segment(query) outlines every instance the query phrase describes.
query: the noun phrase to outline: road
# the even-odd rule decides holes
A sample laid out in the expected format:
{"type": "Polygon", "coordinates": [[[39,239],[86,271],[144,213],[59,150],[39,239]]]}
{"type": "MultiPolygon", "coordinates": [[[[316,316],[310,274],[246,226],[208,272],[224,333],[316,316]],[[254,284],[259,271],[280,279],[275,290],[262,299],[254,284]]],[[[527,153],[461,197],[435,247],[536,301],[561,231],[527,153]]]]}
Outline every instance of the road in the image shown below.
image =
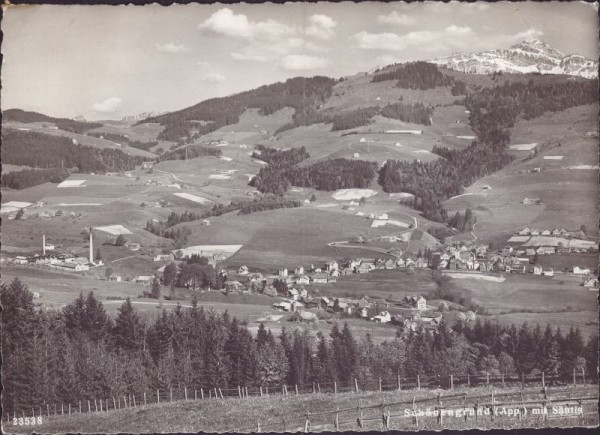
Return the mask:
{"type": "Polygon", "coordinates": [[[475,222],[473,226],[473,229],[471,230],[471,234],[473,237],[472,242],[475,242],[477,240],[477,236],[474,233],[476,226],[478,222],[475,222]]]}
{"type": "Polygon", "coordinates": [[[131,258],[137,257],[140,254],[134,254],[136,255],[132,255],[130,256],[124,257],[114,260],[110,262],[111,264],[119,261],[131,258]]]}

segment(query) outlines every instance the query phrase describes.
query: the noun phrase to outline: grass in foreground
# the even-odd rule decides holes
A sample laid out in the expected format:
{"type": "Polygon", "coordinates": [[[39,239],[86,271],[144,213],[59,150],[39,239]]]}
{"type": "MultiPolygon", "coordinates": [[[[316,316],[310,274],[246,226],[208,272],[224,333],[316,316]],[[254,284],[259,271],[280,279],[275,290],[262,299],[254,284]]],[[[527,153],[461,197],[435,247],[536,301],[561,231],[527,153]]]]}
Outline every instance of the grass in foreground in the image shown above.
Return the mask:
{"type": "MultiPolygon", "coordinates": [[[[415,396],[418,408],[435,408],[438,390],[404,391],[327,394],[311,394],[283,397],[279,395],[241,399],[212,400],[179,402],[148,406],[144,408],[124,409],[107,413],[75,414],[71,416],[44,417],[44,424],[33,427],[17,426],[3,422],[3,432],[25,433],[33,431],[44,433],[80,432],[84,433],[149,432],[256,432],[259,421],[263,432],[304,431],[306,411],[311,413],[311,431],[334,430],[335,414],[316,415],[320,412],[339,409],[339,430],[360,430],[356,423],[359,401],[363,411],[364,424],[362,430],[383,430],[379,405],[383,403],[410,402],[415,396]],[[419,399],[430,399],[427,403],[419,404],[419,399]],[[374,404],[374,409],[363,409],[374,404]]],[[[394,417],[404,415],[404,409],[413,409],[411,404],[396,405],[388,408],[392,416],[389,428],[406,430],[451,428],[449,429],[543,427],[598,426],[598,416],[595,403],[589,402],[584,407],[585,415],[571,417],[555,416],[546,421],[539,416],[525,418],[521,421],[515,417],[502,416],[493,420],[488,416],[480,416],[477,421],[471,417],[466,422],[461,418],[445,417],[443,426],[439,425],[436,418],[419,418],[419,426],[415,425],[413,418],[394,417]]],[[[479,404],[491,398],[491,390],[483,387],[440,392],[445,395],[466,393],[470,397],[480,396],[479,404]]],[[[539,397],[540,389],[532,387],[524,390],[524,399],[539,397]]],[[[494,389],[495,394],[518,393],[521,389],[516,388],[494,389]]],[[[476,399],[468,400],[464,403],[471,406],[476,399]]],[[[550,397],[555,389],[547,389],[550,397]]],[[[449,398],[445,403],[452,404],[449,398]]],[[[577,388],[572,394],[577,395],[577,388]]]]}

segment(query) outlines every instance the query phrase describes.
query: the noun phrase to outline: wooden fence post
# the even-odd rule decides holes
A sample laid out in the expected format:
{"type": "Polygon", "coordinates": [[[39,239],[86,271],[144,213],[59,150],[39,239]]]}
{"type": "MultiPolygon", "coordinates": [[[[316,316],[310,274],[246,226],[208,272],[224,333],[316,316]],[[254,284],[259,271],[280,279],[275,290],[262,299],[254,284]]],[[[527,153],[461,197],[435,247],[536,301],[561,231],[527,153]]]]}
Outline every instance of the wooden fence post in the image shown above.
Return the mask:
{"type": "MultiPolygon", "coordinates": [[[[79,401],[79,412],[81,415],[82,411],[82,408],[81,401],[79,401]]],[[[40,410],[40,414],[41,416],[41,412],[40,410]]]]}
{"type": "MultiPolygon", "coordinates": [[[[88,412],[91,412],[91,404],[89,399],[87,400],[88,406],[88,412]]],[[[55,415],[56,413],[56,408],[55,410],[55,415]]]]}
{"type": "Polygon", "coordinates": [[[542,385],[542,388],[545,388],[545,375],[543,371],[542,371],[541,375],[542,375],[541,381],[542,385]]]}
{"type": "Polygon", "coordinates": [[[417,387],[419,391],[421,389],[420,382],[420,375],[417,375],[417,387]]]}
{"type": "Polygon", "coordinates": [[[379,378],[379,392],[383,391],[382,390],[382,380],[380,376],[379,378]]]}
{"type": "Polygon", "coordinates": [[[113,399],[113,406],[115,410],[117,409],[116,402],[116,400],[114,396],[112,397],[113,399]]]}
{"type": "Polygon", "coordinates": [[[357,394],[359,391],[358,383],[356,377],[354,380],[355,386],[355,390],[357,394]]]}
{"type": "Polygon", "coordinates": [[[240,399],[242,397],[241,393],[241,389],[239,385],[238,386],[238,395],[240,399]]]}
{"type": "Polygon", "coordinates": [[[184,396],[186,401],[188,400],[187,389],[187,387],[184,387],[184,396]]]}
{"type": "Polygon", "coordinates": [[[467,385],[470,386],[470,376],[468,372],[467,375],[467,385]]]}
{"type": "Polygon", "coordinates": [[[416,399],[414,395],[413,397],[412,406],[414,418],[415,425],[418,427],[418,416],[416,408],[415,401],[416,399]]]}
{"type": "Polygon", "coordinates": [[[262,398],[263,394],[262,386],[259,386],[260,391],[260,395],[262,398]]]}
{"type": "Polygon", "coordinates": [[[337,384],[335,380],[334,383],[334,394],[337,394],[337,384]]]}
{"type": "Polygon", "coordinates": [[[573,385],[576,385],[576,369],[574,366],[573,371],[573,385]]]}
{"type": "Polygon", "coordinates": [[[146,407],[147,403],[147,399],[146,392],[144,392],[143,395],[144,403],[144,407],[146,407]]]}
{"type": "Polygon", "coordinates": [[[586,384],[585,375],[585,371],[584,367],[581,367],[582,375],[583,384],[585,385],[586,384]]]}
{"type": "Polygon", "coordinates": [[[502,384],[504,389],[506,387],[505,382],[505,376],[503,372],[502,375],[502,384]]]}
{"type": "Polygon", "coordinates": [[[401,380],[399,375],[397,375],[397,388],[399,392],[401,389],[401,380]]]}
{"type": "Polygon", "coordinates": [[[296,383],[295,386],[295,395],[298,396],[298,387],[296,383]]]}
{"type": "Polygon", "coordinates": [[[494,392],[492,389],[491,398],[491,419],[493,422],[495,415],[495,403],[494,392]]]}
{"type": "Polygon", "coordinates": [[[201,388],[200,392],[201,390],[201,399],[204,399],[204,395],[203,388],[201,388]]]}
{"type": "Polygon", "coordinates": [[[49,410],[50,408],[48,403],[47,405],[47,415],[49,418],[50,415],[50,411],[49,410]]]}
{"type": "Polygon", "coordinates": [[[161,403],[160,402],[160,392],[158,388],[157,390],[157,404],[161,403]]]}
{"type": "Polygon", "coordinates": [[[321,383],[317,383],[317,388],[319,395],[321,393],[320,384],[321,383]]]}
{"type": "Polygon", "coordinates": [[[108,411],[109,407],[109,401],[110,400],[106,399],[106,403],[105,410],[108,411]]]}
{"type": "Polygon", "coordinates": [[[453,390],[453,384],[454,384],[453,380],[453,376],[451,373],[450,378],[450,389],[453,390]]]}
{"type": "Polygon", "coordinates": [[[486,372],[486,384],[489,389],[489,372],[486,372]]]}
{"type": "Polygon", "coordinates": [[[335,426],[335,431],[338,431],[339,429],[339,406],[336,411],[335,417],[334,428],[335,426]]]}
{"type": "Polygon", "coordinates": [[[212,390],[210,389],[208,389],[209,395],[209,399],[213,398],[212,397],[212,390]]]}
{"type": "Polygon", "coordinates": [[[257,418],[257,433],[260,433],[261,431],[260,421],[257,418]]]}
{"type": "Polygon", "coordinates": [[[524,374],[522,371],[521,376],[521,389],[524,389],[524,374]]]}
{"type": "Polygon", "coordinates": [[[95,407],[95,411],[97,412],[98,410],[98,406],[97,401],[98,400],[94,399],[95,407]]]}
{"type": "Polygon", "coordinates": [[[361,428],[363,427],[362,414],[362,399],[359,399],[358,412],[357,424],[359,428],[361,428]]]}
{"type": "Polygon", "coordinates": [[[246,397],[250,396],[248,394],[248,388],[246,385],[245,389],[246,397]]]}
{"type": "Polygon", "coordinates": [[[197,391],[198,390],[194,389],[194,400],[197,400],[197,391]]]}
{"type": "Polygon", "coordinates": [[[217,389],[219,390],[219,393],[222,400],[223,398],[223,394],[221,388],[217,389]]]}
{"type": "Polygon", "coordinates": [[[68,406],[68,413],[70,417],[71,414],[71,403],[69,403],[68,406]]]}
{"type": "MultiPolygon", "coordinates": [[[[134,408],[138,406],[136,404],[135,393],[133,396],[133,404],[134,408]]],[[[187,397],[187,394],[186,395],[187,397]]]]}
{"type": "Polygon", "coordinates": [[[304,429],[304,433],[309,432],[310,428],[310,413],[308,410],[306,414],[306,419],[304,429]]]}
{"type": "Polygon", "coordinates": [[[313,394],[316,392],[315,387],[315,382],[313,382],[312,389],[313,394]]]}
{"type": "Polygon", "coordinates": [[[170,402],[173,402],[173,392],[171,387],[170,390],[170,402]]]}

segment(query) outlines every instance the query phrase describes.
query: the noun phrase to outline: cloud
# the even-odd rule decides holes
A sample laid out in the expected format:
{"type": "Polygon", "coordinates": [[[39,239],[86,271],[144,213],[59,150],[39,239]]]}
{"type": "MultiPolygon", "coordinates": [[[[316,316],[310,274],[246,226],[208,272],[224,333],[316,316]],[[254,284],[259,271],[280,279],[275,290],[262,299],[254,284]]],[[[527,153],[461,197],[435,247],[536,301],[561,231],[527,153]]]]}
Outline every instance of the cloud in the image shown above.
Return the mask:
{"type": "Polygon", "coordinates": [[[197,60],[196,65],[200,67],[205,68],[211,65],[209,64],[211,63],[204,61],[198,61],[197,60]]]}
{"type": "Polygon", "coordinates": [[[204,81],[208,83],[216,84],[217,83],[221,83],[227,80],[226,77],[218,73],[210,73],[205,77],[204,81]]]}
{"type": "Polygon", "coordinates": [[[282,38],[276,41],[253,41],[249,44],[240,50],[230,53],[230,55],[234,60],[241,61],[266,62],[271,62],[279,60],[284,56],[302,48],[314,51],[321,51],[320,47],[314,46],[310,43],[305,41],[301,38],[295,37],[289,38],[282,38]]]}
{"type": "Polygon", "coordinates": [[[122,102],[121,98],[115,97],[111,97],[99,103],[96,103],[91,106],[90,110],[100,113],[111,113],[115,111],[120,107],[122,102]]]}
{"type": "Polygon", "coordinates": [[[387,15],[381,15],[377,16],[377,21],[382,24],[401,26],[407,26],[415,24],[416,22],[415,18],[409,16],[405,14],[400,14],[399,15],[397,11],[393,11],[393,12],[387,15]]]}
{"type": "Polygon", "coordinates": [[[243,61],[265,62],[269,60],[266,56],[258,54],[243,53],[237,52],[233,52],[229,54],[234,60],[243,61]]]}
{"type": "Polygon", "coordinates": [[[335,34],[334,29],[337,25],[337,22],[327,15],[316,14],[309,17],[309,21],[310,25],[305,30],[306,35],[318,38],[319,39],[328,40],[332,38],[335,34]]]}
{"type": "Polygon", "coordinates": [[[168,43],[164,44],[156,43],[155,46],[157,50],[161,52],[172,53],[178,53],[183,52],[188,50],[188,48],[183,45],[177,45],[172,43],[168,43]]]}
{"type": "Polygon", "coordinates": [[[199,30],[219,35],[245,39],[263,38],[272,39],[280,38],[295,33],[294,29],[284,24],[270,19],[266,21],[256,22],[250,21],[245,14],[235,14],[230,8],[222,8],[212,14],[211,16],[198,26],[199,30]]]}
{"type": "Polygon", "coordinates": [[[544,35],[543,31],[538,30],[534,28],[530,28],[522,32],[520,32],[514,35],[512,39],[518,42],[522,40],[537,39],[543,36],[544,35]]]}
{"type": "Polygon", "coordinates": [[[440,31],[423,30],[410,32],[401,35],[389,32],[385,33],[371,33],[364,31],[359,32],[351,37],[357,44],[358,48],[365,50],[400,51],[413,46],[419,46],[425,51],[435,51],[450,47],[463,47],[468,38],[474,38],[474,31],[469,27],[463,27],[452,25],[440,31]]]}
{"type": "Polygon", "coordinates": [[[282,58],[280,63],[281,67],[287,70],[292,71],[303,71],[321,69],[326,67],[330,63],[327,59],[319,57],[306,55],[302,55],[292,54],[293,55],[288,55],[282,58]]]}
{"type": "Polygon", "coordinates": [[[394,33],[385,33],[373,34],[365,31],[361,31],[352,37],[358,44],[358,48],[365,50],[403,50],[406,46],[402,37],[394,33]]]}

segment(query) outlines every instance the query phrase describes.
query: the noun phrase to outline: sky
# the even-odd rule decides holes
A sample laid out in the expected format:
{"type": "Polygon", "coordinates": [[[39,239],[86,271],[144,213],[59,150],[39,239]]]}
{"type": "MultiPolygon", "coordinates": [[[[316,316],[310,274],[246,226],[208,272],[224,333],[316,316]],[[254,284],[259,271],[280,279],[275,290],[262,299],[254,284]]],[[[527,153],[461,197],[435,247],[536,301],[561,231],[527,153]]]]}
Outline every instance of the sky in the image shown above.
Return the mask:
{"type": "Polygon", "coordinates": [[[115,119],[148,111],[163,112],[184,108],[209,98],[224,96],[297,76],[323,75],[338,78],[392,63],[438,58],[457,52],[506,48],[523,40],[537,38],[565,54],[579,54],[598,60],[598,24],[597,5],[569,2],[425,3],[328,3],[174,5],[122,6],[71,6],[50,5],[9,7],[3,18],[2,109],[19,108],[59,117],[84,116],[87,120],[115,119]]]}

